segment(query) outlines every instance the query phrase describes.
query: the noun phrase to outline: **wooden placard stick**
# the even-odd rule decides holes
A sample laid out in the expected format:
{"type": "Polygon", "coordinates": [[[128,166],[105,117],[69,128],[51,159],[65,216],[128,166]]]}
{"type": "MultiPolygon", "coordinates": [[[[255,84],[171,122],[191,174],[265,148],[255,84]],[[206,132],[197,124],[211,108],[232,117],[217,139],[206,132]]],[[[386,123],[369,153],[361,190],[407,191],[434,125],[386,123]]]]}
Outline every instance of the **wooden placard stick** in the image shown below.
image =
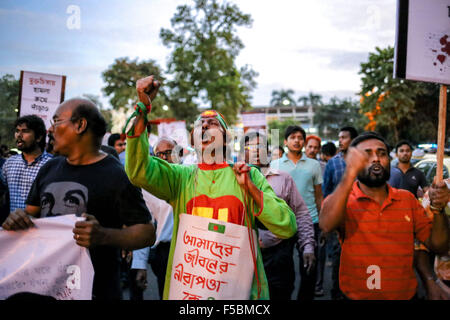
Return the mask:
{"type": "Polygon", "coordinates": [[[446,119],[447,97],[447,86],[442,84],[440,88],[439,107],[439,115],[438,130],[437,153],[437,168],[436,172],[437,182],[443,181],[443,164],[445,143],[446,131],[446,119]]]}

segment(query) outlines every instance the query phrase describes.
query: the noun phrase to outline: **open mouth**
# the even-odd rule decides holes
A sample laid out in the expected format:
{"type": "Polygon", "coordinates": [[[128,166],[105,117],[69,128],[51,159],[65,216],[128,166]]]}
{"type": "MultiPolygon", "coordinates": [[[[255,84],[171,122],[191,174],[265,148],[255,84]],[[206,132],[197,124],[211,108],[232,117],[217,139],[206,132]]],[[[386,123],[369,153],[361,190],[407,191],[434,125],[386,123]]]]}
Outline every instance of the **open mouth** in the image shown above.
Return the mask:
{"type": "Polygon", "coordinates": [[[384,168],[380,165],[373,165],[369,170],[371,174],[378,175],[379,175],[383,174],[384,170],[384,168]]]}
{"type": "Polygon", "coordinates": [[[16,146],[18,147],[22,147],[24,144],[24,142],[20,140],[16,141],[16,146]]]}
{"type": "Polygon", "coordinates": [[[207,131],[203,133],[202,138],[202,144],[208,144],[214,141],[215,141],[215,137],[212,135],[207,132],[209,131],[207,131]]]}

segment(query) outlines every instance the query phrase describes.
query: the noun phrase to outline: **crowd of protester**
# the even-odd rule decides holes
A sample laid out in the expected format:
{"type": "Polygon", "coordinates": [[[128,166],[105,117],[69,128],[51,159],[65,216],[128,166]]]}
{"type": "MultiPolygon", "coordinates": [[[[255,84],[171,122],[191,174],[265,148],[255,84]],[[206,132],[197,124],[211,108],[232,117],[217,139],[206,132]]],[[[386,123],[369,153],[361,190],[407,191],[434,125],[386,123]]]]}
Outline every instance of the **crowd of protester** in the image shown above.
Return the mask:
{"type": "Polygon", "coordinates": [[[112,133],[103,146],[106,124],[98,109],[90,100],[76,98],[63,102],[56,111],[47,134],[43,121],[37,116],[21,116],[14,125],[16,147],[21,154],[1,154],[0,222],[4,230],[22,230],[33,226],[33,219],[74,213],[86,217],[75,225],[74,236],[77,245],[89,248],[95,272],[93,299],[123,299],[122,290],[128,286],[131,300],[143,300],[148,284],[147,268],[151,268],[156,277],[159,299],[169,299],[174,296],[170,284],[181,214],[185,213],[247,227],[257,235],[252,286],[247,299],[311,300],[328,295],[332,300],[363,299],[393,300],[428,299],[450,299],[449,228],[449,182],[437,179],[429,186],[422,172],[410,164],[413,144],[400,140],[394,149],[398,162],[391,166],[390,147],[382,135],[375,132],[358,132],[351,125],[341,128],[337,137],[338,146],[315,135],[308,135],[300,125],[291,125],[281,135],[284,141],[268,143],[267,131],[249,130],[243,136],[237,161],[230,161],[228,146],[230,130],[225,118],[215,110],[204,111],[198,116],[189,137],[196,158],[185,163],[186,149],[169,137],[160,137],[155,145],[149,146],[147,114],[151,111],[151,102],[157,95],[160,84],[152,75],[137,81],[138,100],[132,126],[126,134],[112,133]],[[81,192],[82,200],[69,210],[58,202],[75,192],[81,192]],[[298,293],[293,297],[296,278],[294,249],[298,252],[300,283],[298,293]],[[331,284],[326,286],[325,268],[331,268],[331,284]]]}

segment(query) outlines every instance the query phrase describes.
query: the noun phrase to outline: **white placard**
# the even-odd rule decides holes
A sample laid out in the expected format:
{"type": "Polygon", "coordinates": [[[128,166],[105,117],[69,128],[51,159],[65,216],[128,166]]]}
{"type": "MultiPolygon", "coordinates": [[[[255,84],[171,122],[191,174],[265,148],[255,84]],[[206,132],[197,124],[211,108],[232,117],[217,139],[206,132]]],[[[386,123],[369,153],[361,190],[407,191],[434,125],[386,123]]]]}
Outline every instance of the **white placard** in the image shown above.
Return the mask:
{"type": "MultiPolygon", "coordinates": [[[[176,247],[174,252],[170,283],[169,300],[249,300],[254,272],[254,265],[250,245],[248,227],[208,218],[186,214],[181,214],[178,230],[176,247]]],[[[257,241],[256,232],[252,230],[253,239],[257,241]]],[[[256,252],[256,243],[254,243],[254,252],[256,252]]]]}
{"type": "Polygon", "coordinates": [[[267,124],[266,118],[266,114],[264,113],[241,113],[243,125],[245,127],[257,127],[266,126],[267,124]]]}
{"type": "Polygon", "coordinates": [[[7,231],[0,228],[0,299],[5,299],[16,293],[23,292],[29,292],[51,296],[59,300],[90,300],[92,296],[92,291],[94,272],[91,260],[87,248],[78,246],[73,238],[73,229],[76,221],[80,219],[73,215],[63,215],[63,216],[35,219],[33,221],[36,227],[21,231],[7,231]]]}
{"type": "Polygon", "coordinates": [[[64,76],[44,73],[39,73],[26,71],[22,71],[22,81],[20,107],[20,116],[29,115],[37,115],[43,119],[47,129],[50,127],[50,121],[61,101],[64,80],[63,80],[64,76]]]}
{"type": "Polygon", "coordinates": [[[396,57],[396,63],[403,70],[396,70],[396,76],[413,80],[446,84],[450,84],[450,0],[434,0],[430,1],[418,0],[399,0],[399,18],[397,30],[396,57]],[[399,59],[403,59],[407,61],[397,61],[399,59]]]}

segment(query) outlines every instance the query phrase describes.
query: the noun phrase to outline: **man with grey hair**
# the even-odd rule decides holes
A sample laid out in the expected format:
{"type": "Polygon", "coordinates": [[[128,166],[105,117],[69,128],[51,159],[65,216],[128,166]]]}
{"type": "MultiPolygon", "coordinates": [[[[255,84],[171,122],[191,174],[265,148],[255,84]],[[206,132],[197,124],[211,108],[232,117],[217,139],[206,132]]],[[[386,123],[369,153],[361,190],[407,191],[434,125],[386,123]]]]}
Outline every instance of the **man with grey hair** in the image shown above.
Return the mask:
{"type": "Polygon", "coordinates": [[[164,137],[159,138],[155,144],[154,152],[157,157],[165,160],[170,163],[181,163],[182,147],[173,139],[167,136],[162,136],[164,137]]]}
{"type": "Polygon", "coordinates": [[[119,281],[120,266],[119,261],[120,248],[128,250],[138,249],[153,244],[155,237],[155,231],[140,191],[131,184],[122,166],[118,160],[100,150],[102,139],[106,131],[106,122],[96,106],[89,100],[76,98],[63,102],[56,110],[49,131],[54,137],[54,149],[60,156],[48,161],[40,170],[32,186],[26,202],[26,210],[18,210],[10,214],[2,226],[5,230],[19,230],[34,227],[32,217],[44,217],[70,214],[83,215],[87,220],[76,222],[73,232],[76,243],[81,246],[89,248],[95,273],[93,287],[93,299],[121,299],[121,291],[119,281]],[[121,228],[124,224],[128,228],[121,228]]]}

